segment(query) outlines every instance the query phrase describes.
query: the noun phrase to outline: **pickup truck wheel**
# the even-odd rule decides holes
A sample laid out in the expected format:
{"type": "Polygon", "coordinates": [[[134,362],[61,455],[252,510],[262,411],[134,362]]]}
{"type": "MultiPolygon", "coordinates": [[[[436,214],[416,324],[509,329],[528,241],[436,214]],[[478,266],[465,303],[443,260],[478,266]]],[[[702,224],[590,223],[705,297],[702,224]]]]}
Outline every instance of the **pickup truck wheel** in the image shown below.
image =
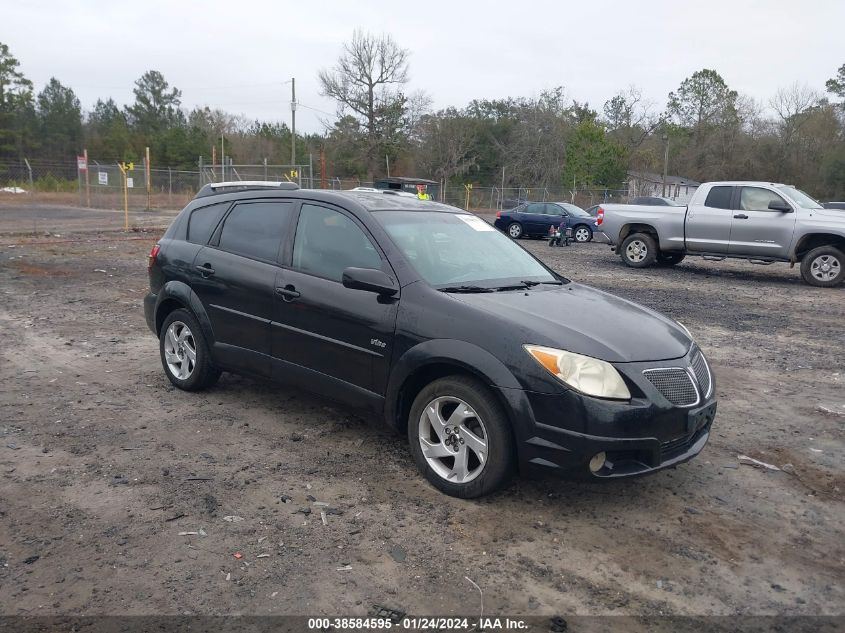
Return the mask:
{"type": "Polygon", "coordinates": [[[592,231],[590,228],[584,225],[576,226],[573,233],[575,241],[579,243],[585,243],[591,241],[593,236],[592,231]]]}
{"type": "Polygon", "coordinates": [[[509,480],[514,468],[514,449],[511,429],[505,412],[487,387],[472,377],[455,375],[436,380],[422,389],[413,402],[408,421],[408,436],[411,453],[419,469],[429,482],[445,494],[461,498],[476,498],[502,488],[509,480]]]}
{"type": "Polygon", "coordinates": [[[845,254],[834,246],[822,246],[812,250],[805,255],[801,263],[801,275],[805,282],[811,285],[822,287],[833,287],[845,281],[845,254]]]}
{"type": "Polygon", "coordinates": [[[519,239],[523,234],[523,229],[522,225],[517,222],[512,222],[507,228],[507,232],[509,236],[513,239],[519,239]]]}
{"type": "Polygon", "coordinates": [[[657,265],[667,267],[676,265],[685,259],[685,254],[681,253],[659,253],[657,257],[657,265]]]}
{"type": "Polygon", "coordinates": [[[656,260],[658,252],[657,246],[654,239],[649,234],[643,233],[635,233],[627,237],[623,242],[621,246],[621,255],[624,263],[630,267],[643,268],[652,265],[656,260]]]}

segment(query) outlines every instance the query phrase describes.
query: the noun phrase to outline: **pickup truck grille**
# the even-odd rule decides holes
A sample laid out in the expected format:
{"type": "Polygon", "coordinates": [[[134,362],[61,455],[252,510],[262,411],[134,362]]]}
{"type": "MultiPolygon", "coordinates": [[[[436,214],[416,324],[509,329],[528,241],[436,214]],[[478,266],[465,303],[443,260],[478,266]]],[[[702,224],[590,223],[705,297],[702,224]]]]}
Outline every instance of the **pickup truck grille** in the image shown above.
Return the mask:
{"type": "Polygon", "coordinates": [[[705,359],[700,351],[696,351],[693,357],[691,365],[699,385],[702,396],[705,398],[709,396],[711,391],[712,381],[710,371],[705,359]]]}
{"type": "Polygon", "coordinates": [[[645,376],[669,402],[678,406],[692,406],[698,403],[699,395],[691,376],[686,369],[675,367],[653,369],[642,371],[645,376]]]}

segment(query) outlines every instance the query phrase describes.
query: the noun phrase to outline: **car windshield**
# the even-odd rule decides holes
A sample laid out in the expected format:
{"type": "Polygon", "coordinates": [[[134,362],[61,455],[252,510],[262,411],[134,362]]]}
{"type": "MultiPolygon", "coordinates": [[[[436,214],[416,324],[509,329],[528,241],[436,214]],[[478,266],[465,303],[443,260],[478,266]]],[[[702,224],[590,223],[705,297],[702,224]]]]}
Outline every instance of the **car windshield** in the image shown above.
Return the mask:
{"type": "Polygon", "coordinates": [[[578,217],[590,217],[588,213],[579,207],[573,204],[563,202],[559,202],[555,204],[557,204],[565,209],[570,215],[578,217]]]}
{"type": "Polygon", "coordinates": [[[778,186],[777,189],[792,200],[799,206],[803,208],[809,208],[816,209],[823,208],[817,201],[802,191],[790,186],[778,186]]]}
{"type": "Polygon", "coordinates": [[[522,282],[559,283],[559,278],[519,246],[482,219],[475,215],[437,212],[379,211],[372,213],[421,277],[435,288],[458,287],[462,289],[486,289],[517,285],[525,286],[522,282]]]}

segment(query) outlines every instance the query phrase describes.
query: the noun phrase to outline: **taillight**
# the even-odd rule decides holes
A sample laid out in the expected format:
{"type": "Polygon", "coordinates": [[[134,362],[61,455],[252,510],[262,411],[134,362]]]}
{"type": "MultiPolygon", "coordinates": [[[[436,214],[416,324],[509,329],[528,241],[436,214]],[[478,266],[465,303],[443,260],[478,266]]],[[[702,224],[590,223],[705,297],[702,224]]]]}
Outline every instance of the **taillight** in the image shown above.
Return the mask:
{"type": "Polygon", "coordinates": [[[496,219],[500,219],[501,217],[501,210],[498,210],[496,214],[496,219]]]}
{"type": "Polygon", "coordinates": [[[602,207],[597,208],[597,215],[596,224],[597,226],[602,224],[603,222],[604,215],[604,211],[602,207]]]}
{"type": "Polygon", "coordinates": [[[160,244],[155,244],[152,248],[149,255],[148,266],[148,272],[150,272],[154,264],[158,254],[160,250],[160,244]]]}

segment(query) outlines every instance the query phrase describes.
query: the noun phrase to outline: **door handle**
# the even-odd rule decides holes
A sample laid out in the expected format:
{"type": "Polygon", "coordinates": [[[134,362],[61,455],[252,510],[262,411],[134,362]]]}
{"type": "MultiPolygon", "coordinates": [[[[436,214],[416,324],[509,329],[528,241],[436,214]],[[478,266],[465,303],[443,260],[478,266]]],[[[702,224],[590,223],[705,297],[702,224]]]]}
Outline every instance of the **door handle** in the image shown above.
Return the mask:
{"type": "Polygon", "coordinates": [[[276,287],[275,290],[276,294],[280,295],[285,301],[291,301],[302,296],[299,292],[295,290],[295,287],[291,285],[288,285],[284,287],[276,287]]]}
{"type": "Polygon", "coordinates": [[[733,218],[738,219],[747,219],[750,217],[745,214],[735,214],[733,217],[733,218]]]}
{"type": "Polygon", "coordinates": [[[207,263],[203,265],[197,265],[196,268],[199,272],[200,271],[203,277],[207,277],[215,274],[215,270],[211,266],[211,265],[207,263]]]}

